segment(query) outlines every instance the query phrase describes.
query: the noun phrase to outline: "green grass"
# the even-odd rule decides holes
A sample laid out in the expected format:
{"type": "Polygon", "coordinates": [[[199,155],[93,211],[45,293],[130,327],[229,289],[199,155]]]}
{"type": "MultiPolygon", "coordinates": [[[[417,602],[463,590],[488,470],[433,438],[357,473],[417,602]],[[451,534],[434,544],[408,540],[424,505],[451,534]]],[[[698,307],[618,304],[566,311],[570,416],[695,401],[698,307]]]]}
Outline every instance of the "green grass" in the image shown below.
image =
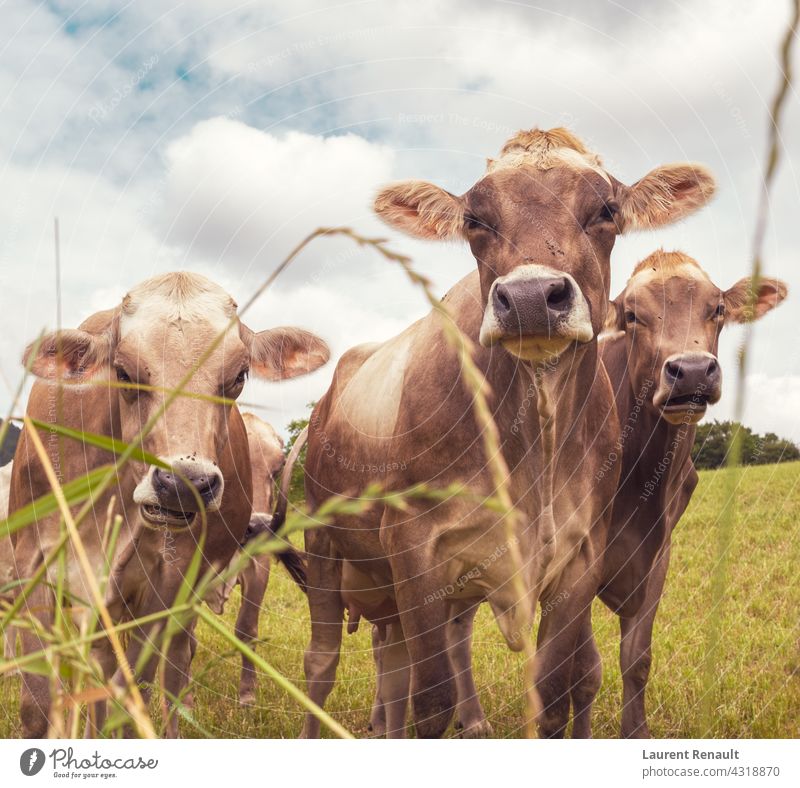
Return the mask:
{"type": "MultiPolygon", "coordinates": [[[[800,737],[800,488],[800,463],[742,468],[738,491],[739,510],[723,616],[723,632],[717,685],[712,689],[716,712],[713,730],[702,729],[703,684],[702,669],[710,609],[710,583],[716,555],[718,515],[731,487],[729,470],[703,472],[693,501],[674,536],[672,566],[655,630],[653,667],[648,692],[649,719],[654,737],[800,737]]],[[[237,708],[239,659],[221,640],[201,624],[197,656],[193,668],[196,683],[194,712],[198,727],[183,723],[183,736],[248,737],[295,737],[299,732],[303,718],[299,708],[263,676],[260,682],[257,707],[245,711],[237,708]]],[[[475,625],[475,674],[482,701],[498,737],[520,736],[523,713],[521,657],[508,651],[487,608],[481,611],[475,625]]],[[[309,631],[306,601],[280,567],[273,570],[262,619],[259,653],[303,688],[302,658],[309,631]]],[[[364,624],[355,635],[345,635],[337,685],[325,707],[356,735],[365,736],[374,685],[369,628],[364,624]]],[[[617,619],[596,601],[595,628],[603,660],[603,683],[595,706],[594,725],[596,737],[616,737],[619,725],[621,682],[617,660],[617,619]]],[[[0,680],[0,737],[18,736],[18,677],[0,680]]],[[[239,600],[232,598],[225,620],[232,626],[239,600]]]]}

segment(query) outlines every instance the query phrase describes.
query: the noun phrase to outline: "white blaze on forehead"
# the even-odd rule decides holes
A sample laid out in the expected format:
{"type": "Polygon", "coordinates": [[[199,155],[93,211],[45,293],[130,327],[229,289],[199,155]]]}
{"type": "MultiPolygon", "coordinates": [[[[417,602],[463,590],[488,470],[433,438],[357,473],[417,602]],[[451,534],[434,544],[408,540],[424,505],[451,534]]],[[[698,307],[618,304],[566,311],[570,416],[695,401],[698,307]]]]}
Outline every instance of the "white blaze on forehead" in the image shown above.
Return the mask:
{"type": "Polygon", "coordinates": [[[631,276],[626,287],[626,293],[634,296],[637,289],[646,287],[654,283],[662,285],[669,279],[678,278],[700,282],[711,282],[710,278],[696,263],[687,261],[676,265],[643,267],[631,276]]]}
{"type": "Polygon", "coordinates": [[[598,174],[611,184],[610,177],[603,167],[599,156],[587,150],[582,151],[567,145],[554,146],[547,136],[543,135],[527,141],[523,144],[507,144],[498,158],[487,160],[487,174],[506,169],[512,169],[530,166],[543,170],[551,169],[558,166],[562,166],[577,170],[589,170],[598,174]]]}
{"type": "Polygon", "coordinates": [[[487,174],[506,169],[520,168],[526,166],[533,166],[539,169],[551,169],[557,166],[565,166],[575,170],[588,170],[598,174],[611,185],[610,175],[595,161],[595,157],[583,154],[571,149],[563,148],[548,153],[546,158],[534,153],[522,151],[509,153],[495,160],[490,160],[487,169],[487,174]]]}
{"type": "Polygon", "coordinates": [[[151,327],[155,324],[168,324],[178,322],[203,322],[220,332],[227,327],[236,313],[236,303],[223,289],[205,277],[195,273],[180,272],[168,274],[148,280],[132,289],[123,300],[120,321],[120,337],[151,327]]]}
{"type": "Polygon", "coordinates": [[[636,287],[645,286],[653,282],[662,284],[672,278],[682,278],[702,282],[712,282],[707,274],[694,259],[679,251],[666,252],[662,248],[654,252],[637,264],[632,273],[626,286],[628,293],[636,287]]]}

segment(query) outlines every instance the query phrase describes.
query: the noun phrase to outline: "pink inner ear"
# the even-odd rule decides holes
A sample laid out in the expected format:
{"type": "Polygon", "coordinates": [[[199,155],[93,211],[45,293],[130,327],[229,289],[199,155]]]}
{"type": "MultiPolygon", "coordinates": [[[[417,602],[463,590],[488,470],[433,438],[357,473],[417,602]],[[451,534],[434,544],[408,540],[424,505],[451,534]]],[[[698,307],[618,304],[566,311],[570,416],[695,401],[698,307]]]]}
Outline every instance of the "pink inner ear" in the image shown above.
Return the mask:
{"type": "Polygon", "coordinates": [[[778,290],[770,284],[764,284],[760,287],[755,306],[756,317],[760,317],[780,303],[780,294],[778,290]]]}

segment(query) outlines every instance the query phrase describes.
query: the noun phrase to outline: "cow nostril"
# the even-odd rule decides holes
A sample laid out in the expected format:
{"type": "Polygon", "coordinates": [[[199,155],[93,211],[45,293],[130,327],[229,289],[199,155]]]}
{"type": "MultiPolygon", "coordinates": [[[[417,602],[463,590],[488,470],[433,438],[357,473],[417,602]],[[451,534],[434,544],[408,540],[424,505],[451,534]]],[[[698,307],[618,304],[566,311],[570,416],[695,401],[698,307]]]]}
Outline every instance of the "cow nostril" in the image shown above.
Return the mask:
{"type": "Polygon", "coordinates": [[[507,312],[511,310],[511,303],[504,285],[496,285],[494,295],[496,306],[500,308],[502,311],[507,312]]]}
{"type": "Polygon", "coordinates": [[[205,498],[213,498],[219,490],[221,483],[221,477],[215,474],[210,476],[203,476],[193,482],[199,494],[205,498]]]}
{"type": "Polygon", "coordinates": [[[557,280],[553,280],[548,286],[548,292],[546,298],[548,307],[559,307],[565,304],[569,300],[571,293],[569,283],[565,277],[557,280]]]}
{"type": "Polygon", "coordinates": [[[718,363],[716,359],[712,359],[708,364],[706,372],[707,376],[712,376],[718,371],[719,367],[718,363]]]}
{"type": "Polygon", "coordinates": [[[679,362],[671,361],[667,361],[665,365],[665,371],[669,377],[675,380],[679,380],[683,377],[683,373],[679,362]]]}
{"type": "Polygon", "coordinates": [[[172,474],[160,468],[156,467],[153,472],[153,477],[155,485],[163,489],[165,489],[174,485],[174,478],[172,474]]]}

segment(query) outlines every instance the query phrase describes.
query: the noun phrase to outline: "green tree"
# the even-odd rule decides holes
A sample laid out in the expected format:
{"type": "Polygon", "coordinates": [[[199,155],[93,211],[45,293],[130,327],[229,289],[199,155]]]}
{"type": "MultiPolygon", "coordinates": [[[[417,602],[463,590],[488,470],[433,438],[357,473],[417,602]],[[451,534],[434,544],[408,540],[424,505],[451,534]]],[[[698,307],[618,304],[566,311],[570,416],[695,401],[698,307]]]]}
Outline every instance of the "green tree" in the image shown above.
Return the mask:
{"type": "Polygon", "coordinates": [[[730,421],[714,421],[698,426],[692,453],[695,466],[699,469],[710,469],[722,467],[725,463],[732,439],[736,435],[740,435],[742,442],[742,462],[746,465],[764,464],[790,461],[800,459],[800,449],[791,441],[780,438],[772,432],[762,436],[756,433],[749,428],[739,423],[730,421]]]}
{"type": "MultiPolygon", "coordinates": [[[[305,445],[301,450],[297,461],[293,469],[289,494],[290,503],[297,505],[303,502],[305,498],[304,485],[304,473],[307,447],[305,445]]],[[[285,445],[284,452],[288,456],[299,435],[309,423],[310,413],[316,405],[316,401],[307,404],[309,415],[291,421],[287,426],[289,437],[285,445]]]]}

